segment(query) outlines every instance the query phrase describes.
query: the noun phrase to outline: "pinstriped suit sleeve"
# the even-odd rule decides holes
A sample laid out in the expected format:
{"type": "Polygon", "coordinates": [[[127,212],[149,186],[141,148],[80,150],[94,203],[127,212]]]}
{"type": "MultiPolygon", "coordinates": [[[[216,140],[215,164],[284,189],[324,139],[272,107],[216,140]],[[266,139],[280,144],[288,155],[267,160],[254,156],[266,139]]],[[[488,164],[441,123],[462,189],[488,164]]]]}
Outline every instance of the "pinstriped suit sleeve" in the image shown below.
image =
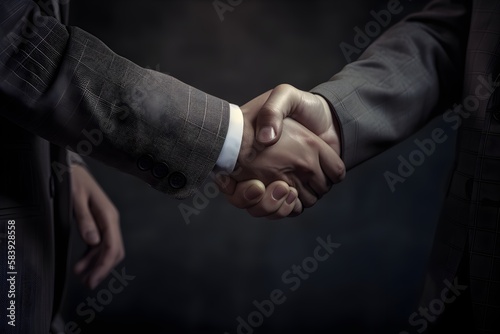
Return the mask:
{"type": "Polygon", "coordinates": [[[45,15],[34,2],[26,0],[5,0],[1,5],[0,15],[2,44],[0,56],[0,111],[2,116],[54,143],[83,155],[88,155],[120,170],[138,177],[157,189],[180,198],[190,195],[195,188],[200,185],[213,169],[223,145],[227,131],[229,116],[229,105],[226,101],[210,96],[167,75],[143,68],[114,53],[95,37],[78,28],[65,26],[54,17],[45,15]]]}
{"type": "Polygon", "coordinates": [[[387,31],[379,38],[354,62],[348,65],[328,81],[314,88],[312,92],[324,96],[332,107],[341,127],[342,157],[348,169],[370,158],[402,140],[414,132],[426,122],[435,111],[443,111],[444,107],[451,107],[450,103],[455,102],[461,92],[466,42],[470,14],[468,1],[448,1],[433,1],[421,12],[410,16],[387,31]]]}

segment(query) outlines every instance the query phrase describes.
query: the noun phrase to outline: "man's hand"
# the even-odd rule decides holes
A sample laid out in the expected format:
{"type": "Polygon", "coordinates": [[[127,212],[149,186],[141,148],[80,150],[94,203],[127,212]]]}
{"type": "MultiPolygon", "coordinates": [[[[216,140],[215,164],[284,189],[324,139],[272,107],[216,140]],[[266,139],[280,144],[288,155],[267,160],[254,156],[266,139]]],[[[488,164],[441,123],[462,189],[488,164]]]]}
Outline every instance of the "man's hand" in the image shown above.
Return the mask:
{"type": "Polygon", "coordinates": [[[110,272],[117,264],[123,260],[125,254],[124,247],[119,224],[119,214],[116,208],[84,166],[72,165],[71,169],[72,193],[72,200],[75,217],[81,237],[88,246],[88,251],[76,264],[74,268],[75,273],[81,276],[83,281],[90,289],[94,289],[110,272]]]}
{"type": "Polygon", "coordinates": [[[220,175],[217,179],[217,183],[222,192],[225,193],[229,202],[238,208],[245,209],[254,217],[266,217],[270,219],[277,219],[300,214],[303,209],[301,201],[298,198],[298,194],[296,189],[289,186],[286,182],[280,181],[273,182],[266,187],[261,181],[254,179],[238,182],[232,178],[227,176],[220,175]]]}
{"type": "MultiPolygon", "coordinates": [[[[326,142],[294,120],[288,118],[283,121],[284,130],[280,139],[272,146],[260,149],[255,145],[248,147],[249,142],[243,145],[238,159],[238,166],[231,176],[238,181],[243,181],[251,179],[258,179],[267,185],[274,181],[281,180],[298,190],[298,196],[304,207],[310,207],[315,204],[317,200],[330,189],[332,184],[340,181],[344,174],[344,167],[343,163],[336,153],[326,142]]],[[[279,197],[274,199],[281,199],[286,194],[282,193],[279,197]]]]}
{"type": "MultiPolygon", "coordinates": [[[[320,138],[335,151],[336,158],[340,160],[340,151],[339,128],[337,122],[333,117],[327,102],[320,96],[299,90],[289,85],[280,85],[274,89],[263,94],[241,107],[245,117],[245,127],[241,153],[250,157],[266,146],[274,145],[281,137],[283,126],[283,120],[287,117],[291,117],[303,125],[320,138]]],[[[279,218],[298,215],[302,212],[303,206],[299,198],[292,202],[294,196],[297,196],[297,191],[284,182],[276,181],[265,186],[256,179],[238,182],[233,179],[225,182],[221,189],[226,195],[229,201],[238,207],[246,209],[251,215],[260,217],[279,218]],[[276,195],[284,195],[280,200],[276,200],[276,195]],[[253,197],[249,198],[248,193],[252,193],[253,197]]],[[[340,181],[345,177],[344,164],[331,181],[340,181]]],[[[313,199],[310,192],[305,194],[309,199],[313,199]]]]}
{"type": "Polygon", "coordinates": [[[335,150],[340,157],[341,149],[339,135],[339,127],[336,119],[332,118],[332,112],[325,99],[318,95],[299,90],[290,85],[283,84],[278,86],[270,92],[268,98],[256,116],[256,130],[257,136],[256,141],[261,144],[267,146],[275,144],[279,139],[282,133],[283,125],[283,121],[287,116],[294,119],[322,139],[335,150]]]}

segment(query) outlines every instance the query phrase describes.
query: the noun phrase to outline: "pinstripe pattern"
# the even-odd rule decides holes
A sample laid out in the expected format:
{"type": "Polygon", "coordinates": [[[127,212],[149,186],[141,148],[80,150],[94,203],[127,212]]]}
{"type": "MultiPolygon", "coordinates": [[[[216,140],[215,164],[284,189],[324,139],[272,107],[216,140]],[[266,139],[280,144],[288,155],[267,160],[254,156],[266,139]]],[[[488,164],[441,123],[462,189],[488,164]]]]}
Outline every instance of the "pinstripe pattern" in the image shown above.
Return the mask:
{"type": "MultiPolygon", "coordinates": [[[[468,277],[461,278],[470,286],[473,309],[475,333],[499,333],[500,326],[500,238],[498,238],[500,222],[500,121],[493,117],[500,109],[498,88],[494,92],[490,86],[489,99],[480,99],[477,110],[464,119],[458,133],[457,154],[457,161],[446,200],[431,259],[431,266],[424,305],[435,296],[443,287],[442,282],[446,279],[451,281],[457,273],[457,269],[464,256],[469,257],[468,277]]],[[[464,97],[477,95],[477,86],[485,87],[485,81],[478,78],[489,78],[494,82],[499,73],[500,57],[500,2],[484,0],[473,2],[473,7],[465,66],[464,97]]]]}
{"type": "MultiPolygon", "coordinates": [[[[467,188],[465,201],[462,205],[469,207],[467,225],[469,242],[471,291],[476,329],[483,333],[498,333],[500,329],[500,185],[500,121],[493,118],[493,112],[500,112],[499,91],[498,88],[489,100],[482,100],[478,112],[464,122],[459,134],[463,143],[468,141],[464,138],[477,138],[475,143],[458,145],[459,161],[455,173],[462,175],[466,179],[465,184],[473,184],[467,188]]],[[[465,94],[472,94],[478,83],[473,79],[479,75],[497,77],[500,69],[500,2],[490,0],[474,1],[466,65],[465,94]]],[[[450,192],[450,196],[457,196],[454,192],[450,192]]]]}
{"type": "Polygon", "coordinates": [[[64,26],[54,17],[42,16],[40,10],[32,1],[4,1],[0,19],[4,36],[0,56],[1,91],[14,101],[17,108],[11,108],[1,111],[3,116],[50,141],[75,150],[81,142],[88,139],[83,134],[100,132],[103,137],[102,144],[94,145],[89,155],[112,166],[141,178],[157,189],[181,198],[186,197],[203,182],[213,168],[223,145],[228,126],[229,112],[228,103],[197,90],[167,75],[142,68],[112,52],[101,41],[78,28],[64,26]],[[169,167],[170,173],[179,172],[186,176],[188,184],[180,189],[171,187],[168,177],[159,179],[136,168],[137,159],[148,153],[158,162],[165,162],[169,167]]]}

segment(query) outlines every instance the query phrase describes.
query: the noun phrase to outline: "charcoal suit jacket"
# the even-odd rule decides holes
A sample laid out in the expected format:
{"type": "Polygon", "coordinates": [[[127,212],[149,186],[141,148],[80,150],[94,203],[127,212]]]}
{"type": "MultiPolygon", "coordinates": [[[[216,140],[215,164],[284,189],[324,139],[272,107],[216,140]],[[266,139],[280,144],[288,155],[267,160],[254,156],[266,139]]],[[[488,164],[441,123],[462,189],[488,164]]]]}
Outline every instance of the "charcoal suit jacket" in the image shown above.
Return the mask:
{"type": "Polygon", "coordinates": [[[500,69],[500,0],[438,0],[432,2],[422,11],[408,17],[383,34],[354,62],[349,64],[329,81],[311,90],[323,96],[329,101],[341,127],[342,155],[347,167],[351,168],[405,138],[419,128],[431,117],[441,112],[444,121],[453,129],[458,131],[457,154],[455,165],[435,239],[421,305],[428,308],[431,301],[441,299],[442,293],[455,279],[460,262],[467,258],[468,284],[472,298],[474,323],[477,333],[498,333],[500,329],[500,237],[500,92],[498,88],[500,69]]]}
{"type": "Polygon", "coordinates": [[[68,224],[70,220],[70,190],[67,152],[71,151],[92,157],[143,180],[156,189],[179,198],[184,198],[200,185],[213,169],[222,148],[228,128],[229,106],[227,102],[206,94],[167,75],[142,68],[113,52],[95,37],[76,27],[66,26],[69,0],[5,0],[0,3],[0,261],[0,306],[2,318],[0,324],[2,333],[49,333],[52,315],[57,311],[63,289],[68,239],[68,224]],[[6,325],[4,312],[8,305],[6,277],[7,249],[6,245],[7,223],[10,219],[16,221],[16,327],[6,325]]]}

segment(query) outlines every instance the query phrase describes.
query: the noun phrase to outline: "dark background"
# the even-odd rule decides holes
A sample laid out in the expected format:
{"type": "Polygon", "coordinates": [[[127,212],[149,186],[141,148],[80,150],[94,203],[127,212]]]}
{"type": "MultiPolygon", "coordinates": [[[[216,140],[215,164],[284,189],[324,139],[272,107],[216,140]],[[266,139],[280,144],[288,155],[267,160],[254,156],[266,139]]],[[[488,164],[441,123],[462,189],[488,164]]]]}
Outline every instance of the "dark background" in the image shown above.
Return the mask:
{"type": "MultiPolygon", "coordinates": [[[[267,299],[273,289],[282,289],[288,297],[254,333],[398,333],[408,327],[408,316],[415,311],[425,267],[453,159],[453,140],[447,140],[404,184],[399,184],[392,194],[382,174],[387,170],[396,172],[399,154],[407,157],[415,147],[410,139],[347,173],[347,180],[337,186],[315,206],[297,218],[274,221],[253,218],[245,212],[232,207],[220,195],[210,200],[207,206],[187,224],[179,209],[179,204],[193,205],[193,199],[179,201],[158,192],[134,178],[90,160],[91,170],[121,212],[121,224],[128,257],[117,267],[136,277],[87,325],[87,317],[76,313],[77,306],[107,287],[107,280],[93,291],[87,291],[72,275],[65,310],[68,321],[74,321],[84,333],[121,333],[127,330],[139,333],[236,333],[238,315],[245,318],[255,309],[253,301],[267,299]],[[281,280],[282,273],[312,254],[318,237],[328,237],[342,246],[293,292],[281,280]]],[[[345,65],[346,61],[339,46],[341,42],[353,43],[355,26],[362,28],[371,20],[370,11],[385,9],[388,1],[361,0],[339,1],[243,1],[220,20],[212,1],[108,0],[72,1],[71,23],[95,34],[119,54],[141,65],[167,73],[193,86],[238,105],[281,83],[288,83],[306,91],[327,80],[345,65]]],[[[425,4],[401,0],[404,12],[393,17],[393,23],[425,4]]],[[[425,139],[432,129],[443,124],[437,119],[414,136],[425,139]]],[[[76,236],[73,259],[80,256],[84,249],[76,236]]]]}

